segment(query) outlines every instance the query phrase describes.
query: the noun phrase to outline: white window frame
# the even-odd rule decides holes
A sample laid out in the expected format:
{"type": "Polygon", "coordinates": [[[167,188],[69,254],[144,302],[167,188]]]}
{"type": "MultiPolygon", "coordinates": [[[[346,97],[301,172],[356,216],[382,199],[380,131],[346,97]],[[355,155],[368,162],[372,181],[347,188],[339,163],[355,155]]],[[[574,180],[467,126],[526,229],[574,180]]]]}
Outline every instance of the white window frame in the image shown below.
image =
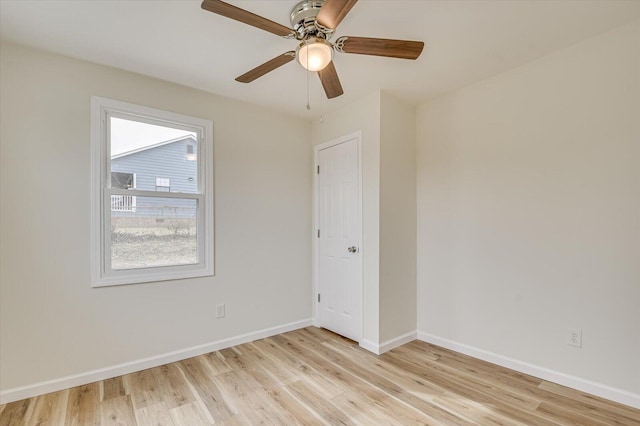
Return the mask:
{"type": "Polygon", "coordinates": [[[97,287],[202,277],[214,275],[214,203],[213,180],[213,125],[212,121],[95,96],[91,100],[91,252],[92,286],[97,287]],[[126,195],[167,198],[183,198],[197,200],[197,253],[198,263],[189,265],[181,265],[119,270],[111,269],[111,195],[126,195]],[[111,166],[109,117],[122,118],[142,122],[187,130],[195,133],[198,145],[198,191],[193,193],[144,191],[135,189],[124,190],[111,187],[111,166]]]}

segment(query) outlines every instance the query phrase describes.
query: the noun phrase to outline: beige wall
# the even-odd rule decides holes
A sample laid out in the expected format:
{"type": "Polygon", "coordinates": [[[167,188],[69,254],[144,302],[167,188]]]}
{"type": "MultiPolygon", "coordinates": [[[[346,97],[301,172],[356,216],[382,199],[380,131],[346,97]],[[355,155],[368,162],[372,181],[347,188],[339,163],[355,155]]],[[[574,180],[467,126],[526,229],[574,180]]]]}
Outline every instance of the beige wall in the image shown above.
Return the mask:
{"type": "Polygon", "coordinates": [[[0,144],[0,391],[148,357],[311,318],[310,262],[311,180],[312,149],[307,139],[311,131],[309,122],[232,100],[118,70],[7,44],[0,49],[0,144]],[[90,288],[89,218],[90,176],[90,98],[92,94],[209,119],[214,123],[216,250],[216,277],[102,288],[90,288]],[[226,318],[215,320],[215,304],[226,303],[226,318]]]}
{"type": "Polygon", "coordinates": [[[381,95],[380,180],[380,344],[416,331],[416,168],[415,153],[416,131],[416,116],[415,107],[405,103],[383,91],[381,95]]]}
{"type": "Polygon", "coordinates": [[[418,112],[418,329],[424,333],[640,395],[640,38],[640,22],[633,23],[420,106],[418,112]],[[568,327],[583,329],[583,346],[580,350],[566,345],[568,327]]]}
{"type": "Polygon", "coordinates": [[[316,145],[327,142],[357,131],[362,131],[363,219],[363,297],[363,339],[377,345],[379,341],[379,289],[380,195],[380,92],[375,92],[351,104],[347,107],[325,114],[324,121],[314,120],[312,124],[312,144],[316,145]]]}

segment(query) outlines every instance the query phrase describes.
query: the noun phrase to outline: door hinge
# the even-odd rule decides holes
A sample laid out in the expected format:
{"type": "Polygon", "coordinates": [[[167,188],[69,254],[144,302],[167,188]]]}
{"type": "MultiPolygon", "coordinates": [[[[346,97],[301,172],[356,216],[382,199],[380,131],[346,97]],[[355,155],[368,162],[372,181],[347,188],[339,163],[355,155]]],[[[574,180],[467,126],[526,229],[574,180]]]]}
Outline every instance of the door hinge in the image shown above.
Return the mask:
{"type": "Polygon", "coordinates": [[[320,167],[321,166],[317,165],[317,174],[321,173],[320,172],[320,167]]]}
{"type": "Polygon", "coordinates": [[[321,299],[320,293],[318,293],[317,296],[317,302],[319,303],[321,299]]]}
{"type": "Polygon", "coordinates": [[[317,232],[317,238],[320,238],[320,229],[318,229],[317,232]]]}

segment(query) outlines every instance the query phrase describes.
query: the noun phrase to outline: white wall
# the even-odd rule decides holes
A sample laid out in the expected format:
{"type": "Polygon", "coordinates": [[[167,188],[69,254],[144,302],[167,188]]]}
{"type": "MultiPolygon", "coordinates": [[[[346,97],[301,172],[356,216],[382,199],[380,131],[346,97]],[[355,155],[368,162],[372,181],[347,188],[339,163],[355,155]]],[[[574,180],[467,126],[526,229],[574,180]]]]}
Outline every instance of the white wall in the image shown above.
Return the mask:
{"type": "Polygon", "coordinates": [[[195,346],[311,318],[310,254],[311,180],[312,149],[308,139],[311,129],[307,121],[147,77],[8,44],[1,46],[0,67],[1,117],[0,144],[0,387],[2,391],[195,346]],[[90,287],[89,218],[90,198],[90,98],[92,94],[209,119],[214,123],[216,251],[216,277],[103,288],[90,287]],[[215,307],[219,303],[226,303],[226,318],[215,320],[215,307]]]}
{"type": "Polygon", "coordinates": [[[348,106],[324,115],[324,122],[315,119],[312,124],[312,142],[314,146],[357,131],[362,131],[363,216],[363,329],[363,339],[374,345],[379,344],[379,296],[380,188],[380,92],[375,92],[353,103],[348,106]]]}
{"type": "Polygon", "coordinates": [[[416,328],[416,168],[415,154],[416,134],[416,112],[414,107],[382,91],[381,97],[380,164],[380,344],[408,334],[409,341],[414,337],[416,328]]]}
{"type": "Polygon", "coordinates": [[[640,24],[636,22],[422,105],[418,108],[418,327],[423,333],[632,393],[640,394],[640,24]],[[566,344],[568,326],[583,329],[583,347],[579,350],[566,344]]]}

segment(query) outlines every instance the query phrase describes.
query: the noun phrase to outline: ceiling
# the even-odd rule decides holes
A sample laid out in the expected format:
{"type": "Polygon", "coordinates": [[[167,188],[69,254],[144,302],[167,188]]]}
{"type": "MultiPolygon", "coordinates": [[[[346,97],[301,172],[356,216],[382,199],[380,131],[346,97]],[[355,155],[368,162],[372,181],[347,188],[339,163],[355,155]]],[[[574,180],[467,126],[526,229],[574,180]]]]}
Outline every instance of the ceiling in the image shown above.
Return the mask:
{"type": "MultiPolygon", "coordinates": [[[[202,10],[199,0],[147,1],[112,0],[108,1],[0,0],[0,38],[7,40],[126,70],[310,118],[319,116],[322,110],[336,109],[380,88],[415,104],[525,63],[617,26],[640,18],[640,1],[632,0],[487,1],[483,0],[446,0],[406,1],[360,0],[336,30],[336,37],[346,35],[418,40],[426,42],[422,56],[416,61],[337,53],[334,60],[345,94],[332,100],[325,99],[316,75],[309,75],[297,62],[292,62],[249,84],[237,83],[234,78],[262,63],[295,47],[295,42],[202,10]],[[307,76],[310,84],[311,110],[307,112],[307,76]]],[[[232,4],[290,27],[289,13],[298,0],[260,1],[229,1],[232,4]]]]}

